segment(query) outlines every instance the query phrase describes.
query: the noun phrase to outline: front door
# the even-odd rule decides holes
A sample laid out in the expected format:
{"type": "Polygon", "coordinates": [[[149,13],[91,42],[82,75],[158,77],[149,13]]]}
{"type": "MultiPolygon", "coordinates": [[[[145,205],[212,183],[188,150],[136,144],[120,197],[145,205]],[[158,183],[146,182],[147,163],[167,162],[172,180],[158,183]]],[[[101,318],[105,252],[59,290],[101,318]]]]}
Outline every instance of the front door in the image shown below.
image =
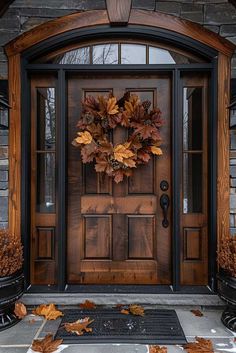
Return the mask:
{"type": "MultiPolygon", "coordinates": [[[[171,201],[166,215],[169,225],[163,224],[164,212],[160,204],[161,195],[166,194],[171,199],[171,116],[171,77],[166,74],[151,76],[138,75],[138,78],[133,76],[110,76],[89,78],[71,74],[68,78],[67,90],[68,94],[68,179],[67,192],[68,196],[67,235],[67,283],[114,284],[170,284],[172,279],[171,266],[171,201]],[[87,96],[109,95],[110,92],[119,99],[128,91],[140,97],[141,101],[150,100],[153,107],[160,107],[165,124],[161,129],[163,155],[151,159],[147,165],[139,166],[131,177],[118,184],[110,178],[97,173],[94,169],[94,164],[82,164],[79,150],[71,144],[76,135],[77,130],[76,126],[81,114],[81,101],[87,96]]],[[[127,135],[127,129],[118,126],[113,132],[113,144],[125,142],[127,135]]]]}

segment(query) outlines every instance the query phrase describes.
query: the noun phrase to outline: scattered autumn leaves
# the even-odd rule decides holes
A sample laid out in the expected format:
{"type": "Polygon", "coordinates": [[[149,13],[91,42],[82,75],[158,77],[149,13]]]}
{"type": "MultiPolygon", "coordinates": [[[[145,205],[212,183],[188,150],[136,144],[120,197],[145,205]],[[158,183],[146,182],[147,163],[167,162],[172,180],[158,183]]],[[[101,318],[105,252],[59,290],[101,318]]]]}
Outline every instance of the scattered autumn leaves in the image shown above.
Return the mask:
{"type": "Polygon", "coordinates": [[[44,339],[35,339],[32,344],[31,349],[36,352],[46,353],[50,353],[55,352],[63,341],[62,339],[58,339],[54,340],[52,335],[51,334],[47,334],[44,339]]]}
{"type": "Polygon", "coordinates": [[[27,314],[27,310],[24,304],[20,302],[16,302],[15,304],[14,313],[15,314],[17,318],[21,319],[24,318],[27,314]]]}
{"type": "Polygon", "coordinates": [[[47,305],[45,304],[43,304],[39,305],[36,309],[32,311],[33,314],[41,316],[44,316],[46,320],[55,320],[59,317],[63,316],[63,313],[56,308],[55,304],[51,303],[47,305]]]}
{"type": "Polygon", "coordinates": [[[89,317],[85,317],[85,318],[77,320],[77,321],[70,323],[66,323],[65,322],[64,327],[67,332],[75,333],[79,336],[83,335],[85,331],[86,332],[92,332],[92,328],[91,327],[87,327],[95,320],[90,320],[90,318],[89,317]]]}
{"type": "Polygon", "coordinates": [[[161,117],[161,112],[158,108],[149,111],[152,102],[148,101],[140,102],[138,95],[131,95],[128,91],[119,101],[114,97],[110,95],[109,97],[99,96],[96,98],[89,96],[82,102],[82,114],[77,126],[79,129],[77,136],[72,143],[75,147],[79,147],[81,150],[82,163],[89,163],[95,160],[95,170],[99,173],[104,173],[113,178],[116,183],[121,182],[125,176],[129,177],[133,174],[133,169],[142,164],[147,164],[153,154],[157,156],[162,155],[160,129],[163,124],[161,117]],[[112,130],[118,126],[126,128],[128,133],[128,137],[126,141],[115,145],[111,142],[112,130]]]}
{"type": "Polygon", "coordinates": [[[131,314],[137,316],[144,316],[144,308],[141,306],[136,304],[132,304],[127,307],[128,306],[121,304],[119,304],[115,307],[119,308],[121,313],[127,315],[131,314]]]}
{"type": "MultiPolygon", "coordinates": [[[[187,353],[214,353],[214,348],[212,343],[211,340],[206,339],[198,337],[195,337],[196,341],[185,344],[182,346],[187,353]]],[[[150,345],[152,346],[149,346],[149,353],[167,353],[167,347],[162,347],[154,345],[150,345]]]]}

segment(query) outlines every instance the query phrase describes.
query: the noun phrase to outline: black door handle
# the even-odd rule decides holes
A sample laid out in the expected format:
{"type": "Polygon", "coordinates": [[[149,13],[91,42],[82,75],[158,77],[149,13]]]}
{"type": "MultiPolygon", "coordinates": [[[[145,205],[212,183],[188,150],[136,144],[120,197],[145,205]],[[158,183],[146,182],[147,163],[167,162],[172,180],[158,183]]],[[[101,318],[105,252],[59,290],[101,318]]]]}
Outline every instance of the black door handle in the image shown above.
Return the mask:
{"type": "Polygon", "coordinates": [[[163,211],[163,217],[164,217],[162,221],[162,224],[164,228],[167,228],[169,226],[169,222],[167,218],[167,215],[170,202],[169,197],[167,194],[162,194],[162,195],[160,199],[160,205],[163,211]]]}

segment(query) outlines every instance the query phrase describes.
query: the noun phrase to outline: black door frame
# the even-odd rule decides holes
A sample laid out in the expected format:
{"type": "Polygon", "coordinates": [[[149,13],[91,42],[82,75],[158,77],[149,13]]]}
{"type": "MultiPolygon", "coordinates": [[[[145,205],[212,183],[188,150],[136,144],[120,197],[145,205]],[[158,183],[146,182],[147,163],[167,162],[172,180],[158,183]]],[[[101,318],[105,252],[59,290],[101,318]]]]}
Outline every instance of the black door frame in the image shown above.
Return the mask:
{"type": "Polygon", "coordinates": [[[22,238],[24,246],[24,256],[25,260],[24,267],[26,279],[26,288],[32,289],[29,281],[30,249],[29,239],[30,229],[30,160],[29,156],[30,136],[30,74],[35,72],[48,73],[55,73],[57,77],[57,99],[59,103],[58,110],[58,126],[63,127],[57,130],[57,140],[61,142],[57,146],[57,156],[61,156],[58,164],[57,187],[58,210],[56,214],[65,215],[65,217],[57,217],[58,251],[58,286],[34,286],[33,290],[40,292],[45,291],[64,292],[67,287],[66,278],[66,189],[66,137],[67,133],[66,126],[66,86],[65,81],[67,72],[83,73],[85,71],[92,74],[101,72],[106,73],[144,73],[154,74],[160,72],[166,72],[171,73],[173,90],[172,95],[172,112],[177,112],[178,119],[173,119],[172,130],[172,154],[173,210],[172,221],[173,225],[172,246],[172,280],[173,291],[181,290],[180,283],[180,240],[178,236],[180,229],[179,221],[180,197],[178,189],[180,183],[178,147],[180,143],[178,133],[181,115],[180,108],[180,72],[209,72],[211,78],[210,95],[210,104],[212,108],[209,115],[209,157],[209,220],[208,224],[209,230],[209,287],[215,291],[216,257],[216,226],[215,222],[216,216],[216,177],[217,173],[216,156],[217,130],[217,89],[216,85],[217,73],[217,60],[216,51],[187,37],[163,30],[159,30],[138,26],[129,26],[125,28],[113,28],[106,26],[101,26],[89,30],[75,31],[52,38],[31,48],[22,55],[22,145],[22,196],[21,200],[22,210],[22,238]],[[180,47],[185,50],[204,55],[211,62],[202,64],[164,65],[75,65],[41,64],[31,64],[30,61],[44,52],[51,51],[66,42],[80,41],[99,38],[104,40],[104,28],[100,27],[106,27],[106,39],[119,37],[124,39],[128,37],[139,39],[157,40],[180,47]]]}

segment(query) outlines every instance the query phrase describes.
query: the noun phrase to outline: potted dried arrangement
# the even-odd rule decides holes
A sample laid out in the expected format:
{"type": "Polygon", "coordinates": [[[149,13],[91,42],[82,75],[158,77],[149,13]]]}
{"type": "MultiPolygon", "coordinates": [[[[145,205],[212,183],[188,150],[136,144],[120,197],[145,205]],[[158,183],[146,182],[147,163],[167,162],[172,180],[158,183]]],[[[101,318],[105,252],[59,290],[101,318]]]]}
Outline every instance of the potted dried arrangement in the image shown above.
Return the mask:
{"type": "Polygon", "coordinates": [[[14,312],[15,306],[16,301],[21,297],[24,291],[24,277],[22,269],[23,257],[23,253],[21,241],[17,238],[5,230],[0,230],[0,331],[12,326],[20,320],[14,312]]]}
{"type": "Polygon", "coordinates": [[[222,241],[218,256],[219,272],[217,276],[218,282],[218,293],[221,298],[228,304],[228,306],[223,313],[221,319],[224,325],[232,331],[236,332],[236,236],[229,236],[222,241]]]}

